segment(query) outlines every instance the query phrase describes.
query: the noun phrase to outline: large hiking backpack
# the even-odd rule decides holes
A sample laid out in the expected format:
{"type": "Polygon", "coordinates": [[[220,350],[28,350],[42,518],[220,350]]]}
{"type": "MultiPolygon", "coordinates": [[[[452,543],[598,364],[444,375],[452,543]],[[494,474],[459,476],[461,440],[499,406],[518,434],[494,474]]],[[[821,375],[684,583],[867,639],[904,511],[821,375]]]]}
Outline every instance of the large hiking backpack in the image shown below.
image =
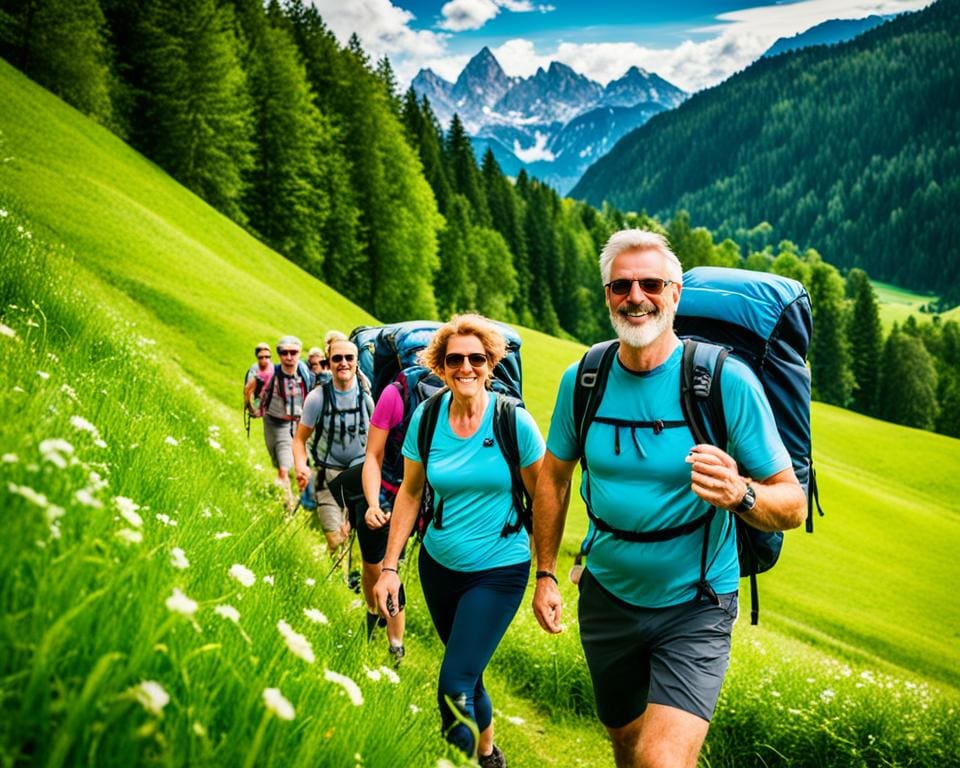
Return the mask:
{"type": "MultiPolygon", "coordinates": [[[[510,471],[513,503],[513,510],[516,514],[516,521],[506,520],[501,530],[500,536],[506,537],[524,528],[529,534],[532,529],[532,499],[522,481],[516,419],[516,407],[523,407],[520,399],[501,393],[496,396],[493,423],[494,440],[504,457],[510,471]]],[[[426,478],[430,450],[440,412],[441,400],[447,389],[443,389],[434,394],[425,402],[417,436],[418,451],[422,462],[425,481],[424,491],[416,528],[421,538],[430,524],[439,529],[443,527],[443,499],[434,504],[435,495],[426,478]]]]}
{"type": "MultiPolygon", "coordinates": [[[[275,364],[273,374],[267,383],[261,388],[260,415],[265,415],[278,389],[286,412],[288,408],[285,391],[285,387],[279,385],[283,378],[298,378],[303,400],[305,400],[307,393],[313,388],[314,376],[305,363],[299,361],[296,372],[292,377],[284,373],[281,364],[275,364]]],[[[299,415],[291,413],[291,417],[299,415]]]]}
{"type": "MultiPolygon", "coordinates": [[[[728,268],[698,267],[685,273],[675,327],[684,344],[679,397],[685,421],[697,442],[710,443],[726,449],[727,431],[719,380],[727,354],[734,354],[752,368],[763,385],[781,436],[808,500],[807,531],[813,531],[812,505],[815,498],[821,515],[811,459],[810,430],[810,375],[804,360],[812,329],[812,313],[809,295],[798,281],[776,275],[728,268]]],[[[582,465],[586,433],[598,410],[608,373],[620,343],[614,340],[594,345],[584,356],[578,369],[574,400],[574,414],[582,465]]],[[[734,514],[741,576],[751,580],[751,624],[758,622],[759,604],[756,576],[775,565],[782,547],[783,533],[758,531],[734,514]]],[[[704,591],[709,527],[717,511],[714,507],[693,523],[648,534],[615,530],[594,515],[587,498],[588,513],[596,528],[630,541],[660,541],[691,533],[704,527],[704,545],[698,596],[704,591]]]]}

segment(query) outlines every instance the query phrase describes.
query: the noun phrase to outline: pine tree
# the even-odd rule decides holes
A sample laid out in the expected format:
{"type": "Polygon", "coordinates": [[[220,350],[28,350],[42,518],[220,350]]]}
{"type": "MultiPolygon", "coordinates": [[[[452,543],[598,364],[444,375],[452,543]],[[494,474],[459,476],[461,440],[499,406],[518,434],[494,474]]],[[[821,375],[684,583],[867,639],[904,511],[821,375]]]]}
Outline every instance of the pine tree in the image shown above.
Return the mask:
{"type": "Polygon", "coordinates": [[[244,207],[251,224],[270,246],[314,275],[321,276],[324,256],[323,230],[331,210],[324,189],[323,172],[332,143],[331,128],[315,106],[296,47],[284,29],[267,25],[251,52],[248,71],[251,94],[255,105],[257,150],[244,207]]]}
{"type": "Polygon", "coordinates": [[[883,333],[876,296],[864,270],[854,269],[846,276],[847,295],[854,299],[846,332],[850,342],[851,368],[855,382],[852,397],[852,408],[861,413],[872,415],[876,414],[878,386],[883,345],[883,333]]]}
{"type": "Polygon", "coordinates": [[[938,417],[936,394],[937,386],[936,373],[930,355],[919,338],[904,333],[895,325],[885,343],[879,390],[879,416],[887,421],[928,430],[932,429],[938,417]]]}
{"type": "Polygon", "coordinates": [[[842,407],[848,406],[854,381],[851,366],[849,343],[846,335],[847,319],[844,297],[844,283],[836,269],[820,260],[811,266],[809,287],[813,309],[813,334],[809,350],[813,396],[818,400],[842,407]]]}
{"type": "Polygon", "coordinates": [[[470,140],[458,115],[454,114],[448,131],[444,149],[448,177],[454,190],[465,196],[474,212],[474,221],[481,226],[491,226],[491,220],[487,202],[482,190],[475,157],[470,140]]]}
{"type": "Polygon", "coordinates": [[[97,0],[36,0],[14,5],[7,14],[11,29],[6,36],[11,41],[2,47],[26,74],[96,121],[108,127],[114,127],[111,87],[113,79],[110,68],[111,54],[107,45],[105,19],[97,0]]]}
{"type": "Polygon", "coordinates": [[[239,60],[238,44],[233,29],[233,14],[230,6],[218,6],[214,0],[148,0],[139,25],[137,58],[142,71],[146,120],[140,123],[135,141],[146,153],[172,175],[212,205],[238,222],[245,223],[241,202],[245,189],[244,175],[253,166],[252,109],[245,76],[239,60]]]}
{"type": "Polygon", "coordinates": [[[441,317],[447,317],[458,312],[463,312],[476,309],[476,287],[473,281],[469,250],[470,230],[471,226],[470,217],[471,209],[469,203],[463,195],[455,194],[450,201],[446,219],[446,224],[439,238],[439,251],[440,267],[435,288],[437,307],[441,317]]]}

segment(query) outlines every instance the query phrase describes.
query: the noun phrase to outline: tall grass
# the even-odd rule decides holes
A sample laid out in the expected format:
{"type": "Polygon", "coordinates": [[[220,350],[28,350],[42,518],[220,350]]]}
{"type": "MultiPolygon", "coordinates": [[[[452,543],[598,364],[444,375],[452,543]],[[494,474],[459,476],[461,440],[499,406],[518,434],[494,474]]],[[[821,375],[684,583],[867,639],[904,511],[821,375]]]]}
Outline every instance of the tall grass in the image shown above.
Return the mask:
{"type": "Polygon", "coordinates": [[[251,471],[249,449],[213,415],[223,410],[153,356],[154,345],[97,299],[106,289],[57,249],[35,241],[27,223],[0,210],[0,385],[5,393],[0,406],[0,506],[0,616],[0,763],[47,765],[418,765],[449,753],[436,728],[431,677],[416,667],[388,669],[384,642],[368,646],[361,630],[363,609],[334,576],[319,537],[298,518],[286,520],[268,484],[251,471]]]}

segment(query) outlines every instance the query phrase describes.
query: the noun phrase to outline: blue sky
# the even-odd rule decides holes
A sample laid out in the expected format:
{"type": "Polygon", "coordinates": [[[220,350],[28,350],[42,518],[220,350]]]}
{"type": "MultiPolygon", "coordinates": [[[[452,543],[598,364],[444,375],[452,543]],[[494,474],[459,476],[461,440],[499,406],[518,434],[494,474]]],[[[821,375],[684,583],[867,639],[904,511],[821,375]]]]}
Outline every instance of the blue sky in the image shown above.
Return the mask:
{"type": "Polygon", "coordinates": [[[388,55],[403,88],[421,68],[429,68],[453,82],[467,61],[485,45],[490,48],[508,75],[528,76],[555,59],[604,84],[619,77],[633,64],[655,73],[691,92],[712,86],[752,63],[778,38],[792,36],[830,18],[853,18],[918,10],[933,0],[786,0],[774,4],[757,0],[596,0],[589,2],[566,0],[310,0],[342,43],[355,31],[374,60],[388,55]]]}

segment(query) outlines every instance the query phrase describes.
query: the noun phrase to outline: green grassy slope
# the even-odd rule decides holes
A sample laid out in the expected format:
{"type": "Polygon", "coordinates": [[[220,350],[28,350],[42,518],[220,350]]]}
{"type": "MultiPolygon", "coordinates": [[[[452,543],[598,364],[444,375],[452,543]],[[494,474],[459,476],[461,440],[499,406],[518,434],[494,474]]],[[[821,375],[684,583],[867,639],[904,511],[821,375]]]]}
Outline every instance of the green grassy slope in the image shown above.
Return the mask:
{"type": "MultiPolygon", "coordinates": [[[[881,319],[885,329],[888,333],[893,323],[903,324],[911,315],[921,322],[927,321],[934,316],[920,311],[936,297],[913,292],[884,283],[873,282],[879,305],[881,319]]],[[[951,320],[955,321],[960,320],[960,307],[956,307],[940,315],[943,321],[951,320]]]]}
{"type": "MultiPolygon", "coordinates": [[[[82,336],[92,364],[105,361],[96,351],[95,334],[116,331],[130,337],[173,383],[182,378],[202,411],[223,424],[238,445],[240,377],[251,359],[253,341],[293,331],[311,345],[330,327],[346,330],[374,319],[255,241],[117,140],[0,62],[0,158],[0,208],[12,219],[27,221],[37,240],[62,244],[78,263],[51,254],[44,257],[55,281],[61,270],[69,288],[103,310],[113,326],[82,336]]],[[[960,541],[957,510],[960,441],[887,424],[815,404],[813,443],[827,517],[818,521],[815,536],[791,532],[781,565],[761,579],[763,633],[740,623],[737,642],[767,641],[778,632],[873,666],[898,666],[903,676],[923,676],[943,684],[959,686],[958,613],[949,592],[956,570],[950,555],[960,541]]],[[[559,695],[565,677],[583,673],[574,631],[556,642],[540,633],[526,610],[509,634],[503,657],[518,662],[495,667],[512,692],[533,686],[541,658],[554,655],[552,681],[559,695]]],[[[521,328],[526,399],[535,418],[545,431],[561,371],[581,353],[582,347],[521,328]]],[[[173,434],[180,416],[174,411],[153,436],[160,468],[125,492],[175,504],[179,471],[172,464],[167,476],[162,435],[173,434]]],[[[540,739],[517,733],[514,743],[535,754],[526,765],[575,765],[558,756],[552,728],[540,739]]],[[[189,475],[196,510],[219,494],[214,454],[189,475]]],[[[247,454],[231,454],[229,481],[259,486],[253,463],[264,462],[258,441],[247,454]]],[[[535,685],[532,698],[542,704],[517,703],[525,718],[559,710],[565,729],[564,702],[547,702],[535,685]]],[[[586,525],[580,507],[572,511],[563,550],[572,554],[586,525]]],[[[297,551],[277,546],[262,567],[282,571],[297,551]]],[[[239,561],[259,554],[254,532],[230,550],[239,561]]],[[[414,701],[429,701],[432,670],[427,663],[414,701]]],[[[28,449],[43,436],[20,436],[15,421],[4,433],[28,449]]],[[[14,289],[15,277],[6,271],[3,295],[30,306],[14,289]]],[[[582,737],[595,749],[603,743],[595,727],[583,726],[582,737]]],[[[301,595],[291,586],[284,591],[284,603],[300,609],[301,595]]],[[[44,330],[68,345],[74,328],[44,330]]],[[[91,366],[89,373],[74,368],[71,374],[84,379],[100,370],[91,366]]],[[[236,716],[260,710],[245,700],[236,716]]],[[[35,363],[20,356],[18,377],[35,363]]],[[[18,311],[0,307],[7,326],[18,311]]],[[[242,503],[233,491],[222,489],[224,498],[242,503]]],[[[581,764],[607,764],[606,754],[581,764]]],[[[230,736],[247,739],[251,734],[237,728],[230,736]]],[[[55,418],[37,409],[32,418],[55,418]]],[[[320,747],[311,741],[306,760],[320,747]]],[[[369,757],[366,765],[389,764],[369,757]]],[[[296,675],[292,684],[308,688],[296,675]]],[[[192,441],[203,444],[202,430],[192,441]]],[[[16,419],[15,407],[3,412],[16,419]]]]}

